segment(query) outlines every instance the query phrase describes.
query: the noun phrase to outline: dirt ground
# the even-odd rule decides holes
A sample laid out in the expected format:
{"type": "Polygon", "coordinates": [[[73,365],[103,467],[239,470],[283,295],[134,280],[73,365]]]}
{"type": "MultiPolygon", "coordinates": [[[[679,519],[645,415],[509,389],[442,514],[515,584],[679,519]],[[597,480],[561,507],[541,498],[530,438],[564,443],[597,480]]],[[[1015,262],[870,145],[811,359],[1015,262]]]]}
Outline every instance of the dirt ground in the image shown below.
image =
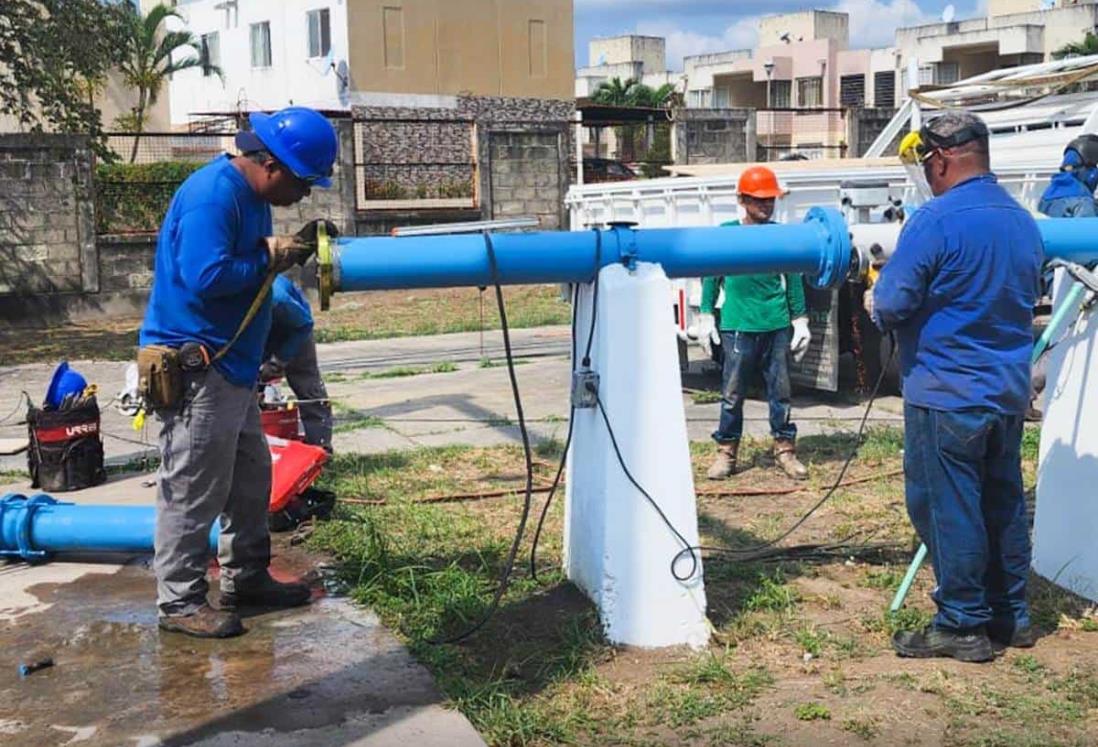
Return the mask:
{"type": "MultiPolygon", "coordinates": [[[[523,472],[517,449],[426,450],[397,458],[337,462],[330,483],[342,493],[384,505],[345,504],[341,518],[320,529],[315,539],[341,558],[358,598],[376,608],[386,622],[401,631],[453,703],[465,713],[490,744],[769,745],[1092,745],[1098,705],[1098,625],[1088,604],[1035,577],[1030,598],[1042,638],[1033,650],[1007,650],[992,664],[899,660],[888,645],[893,630],[921,626],[929,619],[932,576],[924,567],[902,613],[891,617],[885,612],[913,550],[913,537],[902,506],[901,433],[884,429],[872,433],[846,477],[864,481],[843,488],[787,543],[850,541],[888,544],[879,551],[778,562],[741,563],[715,556],[706,558],[705,575],[712,639],[707,651],[641,651],[607,646],[590,603],[559,575],[560,505],[550,513],[539,554],[541,585],[528,575],[525,542],[510,593],[484,630],[457,645],[438,647],[426,642],[441,632],[452,633],[480,615],[519,516],[518,496],[422,505],[421,498],[514,486],[523,472]]],[[[727,494],[717,496],[702,474],[712,453],[708,444],[693,445],[703,541],[740,547],[775,537],[811,505],[835,476],[853,439],[833,436],[802,439],[802,449],[814,472],[806,490],[780,476],[761,443],[746,447],[747,470],[721,486],[727,494]],[[734,495],[759,489],[776,491],[770,495],[734,495]]],[[[539,485],[551,480],[553,459],[546,448],[537,471],[539,485]]],[[[1027,480],[1032,484],[1035,437],[1027,437],[1027,480]]]]}

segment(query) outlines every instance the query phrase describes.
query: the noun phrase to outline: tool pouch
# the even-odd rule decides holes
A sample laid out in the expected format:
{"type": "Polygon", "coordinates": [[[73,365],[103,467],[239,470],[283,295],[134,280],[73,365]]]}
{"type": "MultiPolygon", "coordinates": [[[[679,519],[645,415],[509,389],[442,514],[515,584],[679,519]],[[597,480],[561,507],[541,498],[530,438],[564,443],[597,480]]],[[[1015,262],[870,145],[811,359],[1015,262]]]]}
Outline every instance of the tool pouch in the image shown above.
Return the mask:
{"type": "Polygon", "coordinates": [[[180,404],[183,394],[183,374],[179,353],[175,348],[158,345],[149,345],[139,349],[137,358],[138,374],[138,390],[150,410],[173,409],[180,404]]]}
{"type": "Polygon", "coordinates": [[[28,408],[27,418],[30,446],[28,450],[28,465],[32,487],[52,492],[59,492],[82,489],[105,482],[104,454],[100,431],[100,411],[94,397],[86,405],[64,410],[44,410],[32,406],[28,408]]]}

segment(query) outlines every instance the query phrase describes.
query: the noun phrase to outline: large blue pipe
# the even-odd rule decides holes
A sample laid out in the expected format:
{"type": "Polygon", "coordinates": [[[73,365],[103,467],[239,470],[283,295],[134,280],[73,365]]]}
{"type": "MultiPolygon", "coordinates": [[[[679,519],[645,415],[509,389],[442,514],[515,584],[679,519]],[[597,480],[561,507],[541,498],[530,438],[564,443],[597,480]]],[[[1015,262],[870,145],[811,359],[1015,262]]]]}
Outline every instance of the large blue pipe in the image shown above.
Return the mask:
{"type": "MultiPolygon", "coordinates": [[[[858,266],[853,257],[847,227],[838,211],[814,207],[800,224],[707,228],[637,229],[617,225],[605,230],[491,234],[498,272],[494,278],[483,234],[338,239],[333,246],[333,286],[338,291],[441,287],[488,286],[496,279],[502,284],[590,282],[599,268],[615,263],[651,262],[660,264],[670,278],[770,272],[803,273],[816,287],[836,287],[858,266]]],[[[1098,261],[1098,217],[1038,220],[1047,256],[1086,264],[1098,261]]]]}
{"type": "MultiPolygon", "coordinates": [[[[29,497],[17,494],[8,494],[0,498],[0,557],[18,557],[29,562],[48,560],[53,553],[148,553],[153,551],[155,512],[154,506],[84,505],[60,502],[48,495],[40,494],[29,497]]],[[[216,552],[220,523],[215,521],[209,535],[211,551],[216,552]]]]}
{"type": "Polygon", "coordinates": [[[841,215],[833,209],[813,208],[801,224],[713,228],[635,229],[618,225],[605,230],[491,234],[499,275],[493,275],[483,234],[339,239],[333,245],[333,290],[343,291],[491,285],[496,279],[502,284],[590,282],[601,267],[616,263],[650,262],[660,264],[669,277],[695,277],[708,275],[771,272],[803,273],[817,287],[832,287],[842,283],[850,272],[852,256],[849,235],[841,215]]]}

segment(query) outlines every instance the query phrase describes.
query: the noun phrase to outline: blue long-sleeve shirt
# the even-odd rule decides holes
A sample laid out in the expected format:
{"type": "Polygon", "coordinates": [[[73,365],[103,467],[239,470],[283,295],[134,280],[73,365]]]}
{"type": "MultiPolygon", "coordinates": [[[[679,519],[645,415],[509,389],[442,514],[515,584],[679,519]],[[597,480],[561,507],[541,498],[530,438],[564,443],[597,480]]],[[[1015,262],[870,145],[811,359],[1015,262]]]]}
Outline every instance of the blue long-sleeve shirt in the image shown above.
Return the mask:
{"type": "Polygon", "coordinates": [[[287,362],[295,358],[314,327],[314,321],[309,304],[301,290],[290,280],[280,274],[275,280],[272,289],[272,322],[265,353],[266,358],[273,355],[283,362],[287,362]]]}
{"type": "Polygon", "coordinates": [[[1052,176],[1039,202],[1038,211],[1050,217],[1093,217],[1098,215],[1093,195],[1087,187],[1071,172],[1059,172],[1052,176]]]}
{"type": "Polygon", "coordinates": [[[1032,325],[1044,245],[1035,221],[999,184],[992,174],[964,181],[916,211],[903,228],[895,253],[885,265],[874,288],[874,322],[884,331],[894,330],[899,344],[904,399],[914,405],[941,410],[984,408],[1010,414],[1024,413],[1030,399],[1030,357],[1033,344],[1032,325]]]}
{"type": "MultiPolygon", "coordinates": [[[[140,335],[140,345],[158,344],[176,347],[188,341],[202,342],[212,356],[233,337],[260,289],[268,268],[268,253],[260,241],[273,232],[270,205],[259,198],[227,156],[222,156],[193,173],[178,189],[163,220],[157,244],[153,285],[140,335]]],[[[268,296],[252,321],[223,358],[213,365],[234,385],[250,387],[255,383],[270,325],[271,302],[268,296]]]]}

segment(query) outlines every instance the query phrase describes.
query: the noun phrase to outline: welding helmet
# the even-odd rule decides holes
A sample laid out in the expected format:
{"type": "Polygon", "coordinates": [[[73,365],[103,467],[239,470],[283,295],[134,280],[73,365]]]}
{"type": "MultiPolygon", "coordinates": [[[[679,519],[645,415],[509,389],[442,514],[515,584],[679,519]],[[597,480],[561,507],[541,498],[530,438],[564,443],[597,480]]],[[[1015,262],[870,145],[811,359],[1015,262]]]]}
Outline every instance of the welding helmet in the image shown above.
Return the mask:
{"type": "Polygon", "coordinates": [[[324,116],[314,110],[304,107],[289,107],[269,115],[257,112],[248,115],[253,130],[241,132],[237,137],[237,144],[243,152],[259,149],[259,145],[268,151],[298,178],[312,186],[330,187],[332,170],[338,151],[338,138],[332,125],[324,116]]]}
{"type": "Polygon", "coordinates": [[[1086,134],[1076,138],[1069,143],[1065,150],[1060,170],[1066,172],[1072,172],[1080,182],[1086,185],[1089,191],[1094,192],[1098,185],[1098,135],[1086,134]]]}
{"type": "Polygon", "coordinates": [[[987,127],[981,120],[977,119],[970,124],[948,135],[940,135],[930,129],[934,120],[927,121],[919,130],[910,132],[902,139],[899,149],[900,160],[920,195],[929,200],[933,195],[926,176],[924,166],[933,156],[941,151],[956,147],[975,140],[986,139],[990,136],[987,127]]]}

